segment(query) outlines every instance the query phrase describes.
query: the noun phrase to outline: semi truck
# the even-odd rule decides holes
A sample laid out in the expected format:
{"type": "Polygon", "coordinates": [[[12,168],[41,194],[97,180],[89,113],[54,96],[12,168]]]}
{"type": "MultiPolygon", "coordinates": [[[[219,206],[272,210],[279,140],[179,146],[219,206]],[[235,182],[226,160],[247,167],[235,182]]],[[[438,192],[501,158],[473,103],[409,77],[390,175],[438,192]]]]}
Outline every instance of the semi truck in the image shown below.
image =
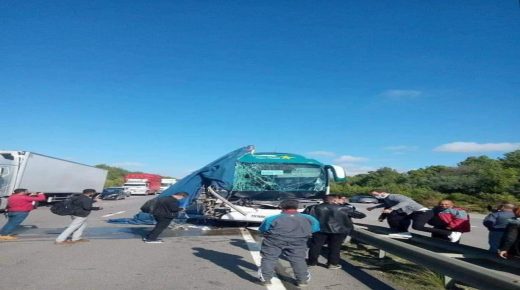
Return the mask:
{"type": "Polygon", "coordinates": [[[0,197],[4,197],[8,196],[17,188],[23,188],[27,189],[31,192],[43,192],[47,197],[47,202],[63,200],[72,194],[80,193],[85,189],[89,188],[94,189],[98,192],[102,191],[106,180],[107,174],[106,170],[75,162],[31,152],[23,151],[0,151],[0,197]]]}
{"type": "Polygon", "coordinates": [[[125,176],[125,182],[123,186],[125,191],[129,191],[131,195],[152,195],[157,193],[160,191],[161,183],[161,176],[156,174],[140,173],[130,173],[125,176]]]}

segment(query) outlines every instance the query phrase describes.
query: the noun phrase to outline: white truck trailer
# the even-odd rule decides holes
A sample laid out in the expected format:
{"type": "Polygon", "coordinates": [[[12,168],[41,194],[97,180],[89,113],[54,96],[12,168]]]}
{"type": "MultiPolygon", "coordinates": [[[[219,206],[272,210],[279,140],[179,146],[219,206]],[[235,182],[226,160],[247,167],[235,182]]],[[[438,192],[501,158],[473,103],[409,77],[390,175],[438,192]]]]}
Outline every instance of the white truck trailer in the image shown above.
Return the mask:
{"type": "Polygon", "coordinates": [[[131,195],[148,195],[150,190],[148,180],[146,179],[140,179],[134,178],[136,179],[127,179],[127,180],[123,185],[124,191],[126,192],[130,192],[131,195]]]}
{"type": "Polygon", "coordinates": [[[83,189],[92,188],[98,192],[102,192],[107,175],[106,170],[74,162],[30,152],[22,151],[0,151],[0,197],[4,197],[9,195],[17,188],[25,188],[32,192],[42,192],[46,194],[47,198],[47,202],[62,200],[72,194],[81,193],[83,189]]]}
{"type": "Polygon", "coordinates": [[[173,184],[174,184],[178,181],[177,180],[176,178],[162,178],[161,180],[161,184],[160,188],[159,193],[161,193],[173,184]]]}

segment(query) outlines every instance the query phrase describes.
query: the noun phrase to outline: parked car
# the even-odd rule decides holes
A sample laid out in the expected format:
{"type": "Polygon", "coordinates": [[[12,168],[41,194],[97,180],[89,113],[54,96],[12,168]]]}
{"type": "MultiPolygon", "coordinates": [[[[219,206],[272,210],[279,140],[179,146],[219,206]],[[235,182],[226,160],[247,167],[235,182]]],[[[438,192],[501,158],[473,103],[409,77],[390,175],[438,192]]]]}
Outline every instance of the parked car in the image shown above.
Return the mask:
{"type": "Polygon", "coordinates": [[[123,187],[108,187],[110,188],[105,188],[101,194],[100,193],[100,198],[104,200],[114,200],[125,199],[128,195],[128,194],[124,189],[123,187]]]}
{"type": "Polygon", "coordinates": [[[378,199],[372,196],[368,195],[356,195],[349,198],[349,202],[354,203],[379,203],[378,199]]]}

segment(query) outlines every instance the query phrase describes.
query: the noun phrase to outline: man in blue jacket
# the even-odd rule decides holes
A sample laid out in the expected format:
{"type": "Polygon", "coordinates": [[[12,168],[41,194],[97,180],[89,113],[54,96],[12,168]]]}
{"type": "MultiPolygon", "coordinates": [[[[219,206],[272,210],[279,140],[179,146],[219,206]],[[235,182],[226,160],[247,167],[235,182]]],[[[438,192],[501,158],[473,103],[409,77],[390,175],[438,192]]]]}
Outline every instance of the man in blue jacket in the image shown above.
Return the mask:
{"type": "Polygon", "coordinates": [[[310,278],[306,262],[307,242],[312,233],[319,231],[319,222],[313,217],[306,214],[302,214],[297,211],[299,205],[299,201],[289,199],[281,202],[280,207],[283,213],[276,215],[267,217],[259,227],[259,231],[264,234],[260,252],[262,257],[261,264],[259,271],[259,277],[264,285],[270,285],[279,256],[283,253],[291,265],[297,282],[297,286],[304,287],[308,285],[310,278]]]}
{"type": "Polygon", "coordinates": [[[514,205],[509,203],[504,203],[495,211],[487,215],[483,221],[484,226],[489,230],[488,241],[490,247],[489,251],[496,253],[499,248],[501,240],[510,219],[515,218],[514,209],[514,205]]]}

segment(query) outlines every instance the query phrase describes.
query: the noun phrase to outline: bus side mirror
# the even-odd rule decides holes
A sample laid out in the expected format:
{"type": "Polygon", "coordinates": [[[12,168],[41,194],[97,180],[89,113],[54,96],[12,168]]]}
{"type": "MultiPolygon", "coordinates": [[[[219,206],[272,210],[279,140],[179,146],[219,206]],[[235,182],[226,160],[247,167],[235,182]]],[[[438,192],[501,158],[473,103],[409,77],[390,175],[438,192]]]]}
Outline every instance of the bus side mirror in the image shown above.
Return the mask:
{"type": "Polygon", "coordinates": [[[335,165],[327,165],[326,168],[328,171],[329,169],[331,173],[332,171],[333,178],[335,182],[342,182],[347,180],[346,172],[345,169],[339,166],[335,165]]]}

